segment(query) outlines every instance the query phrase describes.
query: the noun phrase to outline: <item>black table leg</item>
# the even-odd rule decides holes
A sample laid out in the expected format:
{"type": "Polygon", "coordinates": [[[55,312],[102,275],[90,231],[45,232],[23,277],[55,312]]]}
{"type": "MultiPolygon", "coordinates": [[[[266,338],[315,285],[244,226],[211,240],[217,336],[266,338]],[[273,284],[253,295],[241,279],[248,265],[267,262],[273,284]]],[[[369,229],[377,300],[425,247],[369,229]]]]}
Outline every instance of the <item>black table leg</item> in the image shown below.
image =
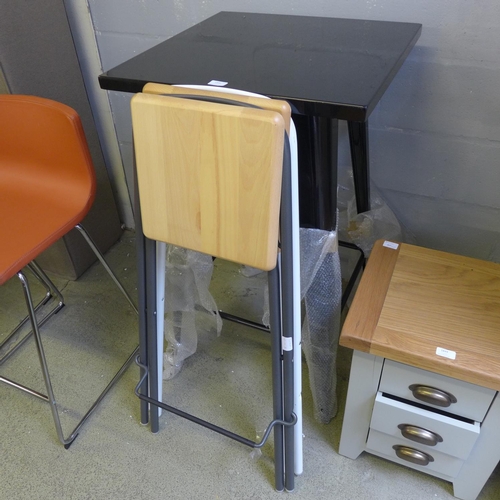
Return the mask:
{"type": "Polygon", "coordinates": [[[293,114],[293,118],[297,131],[299,163],[299,180],[300,226],[317,228],[330,231],[336,229],[337,197],[337,164],[338,142],[338,119],[293,114]]]}
{"type": "Polygon", "coordinates": [[[360,213],[370,210],[370,182],[369,161],[368,138],[368,122],[348,122],[349,139],[350,143],[352,166],[355,191],[357,210],[360,213]]]}

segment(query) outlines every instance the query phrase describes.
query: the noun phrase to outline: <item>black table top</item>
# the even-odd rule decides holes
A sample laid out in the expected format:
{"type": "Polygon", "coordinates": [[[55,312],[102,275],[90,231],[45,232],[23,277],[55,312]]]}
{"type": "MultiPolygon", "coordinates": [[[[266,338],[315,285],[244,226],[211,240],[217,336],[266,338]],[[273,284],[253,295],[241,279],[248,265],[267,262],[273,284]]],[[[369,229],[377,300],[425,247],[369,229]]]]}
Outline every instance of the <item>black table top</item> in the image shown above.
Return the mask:
{"type": "Polygon", "coordinates": [[[365,121],[387,88],[420,36],[422,25],[409,23],[268,14],[221,12],[110,70],[99,77],[101,88],[129,92],[140,92],[146,82],[174,84],[194,84],[205,85],[214,80],[226,82],[228,87],[264,94],[270,97],[287,99],[297,113],[356,121],[365,121]]]}

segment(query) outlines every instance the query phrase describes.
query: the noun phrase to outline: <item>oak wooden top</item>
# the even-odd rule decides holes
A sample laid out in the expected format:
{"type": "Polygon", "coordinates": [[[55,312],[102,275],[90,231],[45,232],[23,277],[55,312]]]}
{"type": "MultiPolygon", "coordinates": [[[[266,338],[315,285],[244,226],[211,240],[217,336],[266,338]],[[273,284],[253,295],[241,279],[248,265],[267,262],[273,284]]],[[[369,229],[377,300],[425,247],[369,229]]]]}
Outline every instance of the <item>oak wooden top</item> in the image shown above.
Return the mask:
{"type": "Polygon", "coordinates": [[[384,245],[384,241],[378,241],[374,247],[342,330],[340,341],[341,345],[500,391],[500,264],[493,263],[405,244],[398,244],[396,249],[384,245]],[[436,349],[444,349],[445,356],[436,354],[436,349]]]}
{"type": "Polygon", "coordinates": [[[139,190],[144,234],[148,237],[265,270],[275,268],[277,256],[281,183],[285,125],[282,115],[276,111],[265,110],[142,93],[133,97],[131,106],[139,190]]]}

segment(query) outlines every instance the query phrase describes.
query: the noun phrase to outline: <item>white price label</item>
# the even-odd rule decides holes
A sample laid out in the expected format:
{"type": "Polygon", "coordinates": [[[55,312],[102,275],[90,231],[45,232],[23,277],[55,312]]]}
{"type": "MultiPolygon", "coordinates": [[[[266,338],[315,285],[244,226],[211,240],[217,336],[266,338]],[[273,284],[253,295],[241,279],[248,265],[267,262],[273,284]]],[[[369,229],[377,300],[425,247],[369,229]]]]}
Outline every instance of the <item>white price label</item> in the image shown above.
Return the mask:
{"type": "Polygon", "coordinates": [[[218,86],[220,87],[225,86],[229,83],[227,82],[215,80],[210,80],[212,81],[208,82],[208,85],[218,86]]]}
{"type": "Polygon", "coordinates": [[[398,249],[399,245],[399,244],[389,241],[385,240],[387,241],[384,241],[383,246],[389,248],[394,249],[398,249]]]}
{"type": "Polygon", "coordinates": [[[457,359],[456,358],[456,352],[444,348],[438,347],[436,349],[436,355],[447,358],[453,360],[457,359]]]}

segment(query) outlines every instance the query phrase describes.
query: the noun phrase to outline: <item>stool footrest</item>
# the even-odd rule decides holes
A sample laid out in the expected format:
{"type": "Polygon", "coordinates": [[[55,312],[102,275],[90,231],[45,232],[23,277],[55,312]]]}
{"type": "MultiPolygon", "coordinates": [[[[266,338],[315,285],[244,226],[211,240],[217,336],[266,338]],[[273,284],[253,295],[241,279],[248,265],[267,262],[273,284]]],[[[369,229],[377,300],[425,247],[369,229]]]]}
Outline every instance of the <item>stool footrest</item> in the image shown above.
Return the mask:
{"type": "Polygon", "coordinates": [[[219,309],[219,314],[221,318],[233,322],[240,324],[256,329],[269,333],[270,329],[264,325],[238,316],[227,313],[219,309]]]}
{"type": "Polygon", "coordinates": [[[148,376],[148,367],[144,365],[136,357],[136,364],[145,371],[135,389],[135,393],[138,398],[152,405],[163,409],[169,412],[186,419],[211,430],[252,448],[262,448],[268,439],[271,431],[276,425],[281,425],[286,427],[295,425],[297,421],[296,415],[292,412],[292,421],[286,421],[278,419],[273,420],[267,427],[261,440],[256,442],[232,432],[226,429],[199,418],[175,407],[171,406],[140,393],[139,391],[143,382],[148,376]]]}

